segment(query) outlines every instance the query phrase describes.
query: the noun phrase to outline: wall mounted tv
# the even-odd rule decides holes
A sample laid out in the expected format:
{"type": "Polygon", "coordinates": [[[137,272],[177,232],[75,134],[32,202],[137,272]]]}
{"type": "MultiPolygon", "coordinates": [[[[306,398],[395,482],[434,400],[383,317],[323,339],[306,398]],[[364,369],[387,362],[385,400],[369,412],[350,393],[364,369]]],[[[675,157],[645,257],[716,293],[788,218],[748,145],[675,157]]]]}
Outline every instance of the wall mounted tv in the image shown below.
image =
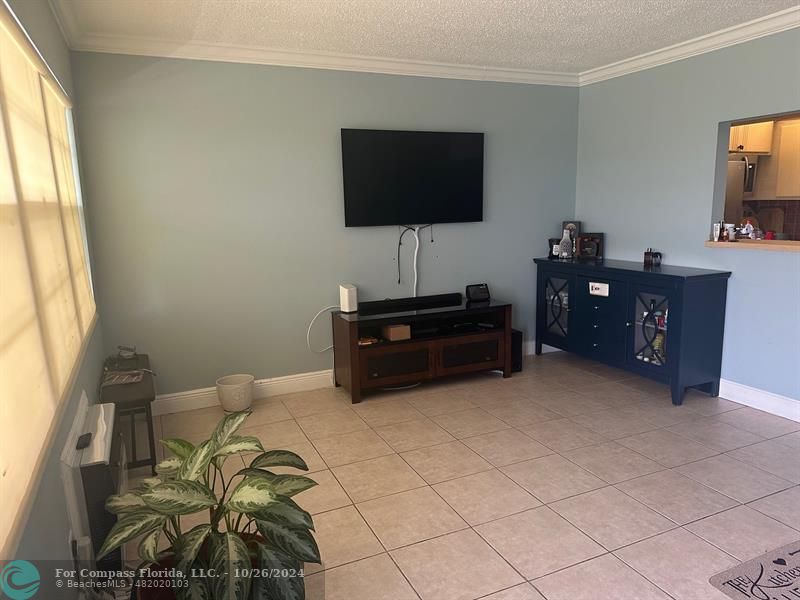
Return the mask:
{"type": "Polygon", "coordinates": [[[360,226],[405,225],[483,221],[483,161],[484,133],[469,133],[341,129],[345,216],[345,225],[349,227],[360,226]]]}

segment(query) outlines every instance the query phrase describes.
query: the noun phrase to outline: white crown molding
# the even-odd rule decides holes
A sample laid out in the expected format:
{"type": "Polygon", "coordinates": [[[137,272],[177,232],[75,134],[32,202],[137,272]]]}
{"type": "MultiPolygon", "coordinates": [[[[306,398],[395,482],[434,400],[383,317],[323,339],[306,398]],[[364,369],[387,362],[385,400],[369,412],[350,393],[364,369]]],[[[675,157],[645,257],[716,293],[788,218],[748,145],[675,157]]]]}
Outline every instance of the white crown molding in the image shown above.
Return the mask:
{"type": "Polygon", "coordinates": [[[580,73],[578,78],[580,87],[586,85],[637,72],[734,45],[795,28],[800,27],[800,7],[794,7],[683,42],[661,49],[580,73]]]}
{"type": "Polygon", "coordinates": [[[775,415],[800,422],[800,400],[780,395],[725,379],[720,379],[720,397],[775,415]]]}
{"type": "MultiPolygon", "coordinates": [[[[265,379],[256,380],[254,384],[253,399],[257,400],[275,396],[297,392],[314,390],[333,386],[332,370],[323,370],[265,379]]],[[[162,395],[158,395],[152,405],[152,411],[154,416],[186,411],[220,405],[215,387],[204,388],[162,395]]]]}
{"type": "Polygon", "coordinates": [[[197,42],[179,43],[160,40],[105,35],[82,31],[69,0],[48,0],[70,49],[81,51],[256,64],[453,79],[561,86],[583,86],[662,65],[794,28],[800,27],[800,7],[794,7],[658,50],[579,73],[551,72],[522,69],[489,67],[306,51],[292,51],[260,47],[242,46],[197,42]]]}

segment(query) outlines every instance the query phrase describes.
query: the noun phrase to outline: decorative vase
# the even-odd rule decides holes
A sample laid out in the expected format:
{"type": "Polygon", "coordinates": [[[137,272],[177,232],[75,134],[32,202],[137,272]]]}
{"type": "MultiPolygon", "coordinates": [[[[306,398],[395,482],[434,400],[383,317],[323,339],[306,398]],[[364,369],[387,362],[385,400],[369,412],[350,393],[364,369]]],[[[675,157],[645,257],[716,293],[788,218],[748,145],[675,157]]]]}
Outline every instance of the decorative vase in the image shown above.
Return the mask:
{"type": "Polygon", "coordinates": [[[573,242],[571,238],[569,230],[564,229],[562,238],[560,244],[560,256],[562,259],[567,258],[572,258],[573,254],[573,242]]]}

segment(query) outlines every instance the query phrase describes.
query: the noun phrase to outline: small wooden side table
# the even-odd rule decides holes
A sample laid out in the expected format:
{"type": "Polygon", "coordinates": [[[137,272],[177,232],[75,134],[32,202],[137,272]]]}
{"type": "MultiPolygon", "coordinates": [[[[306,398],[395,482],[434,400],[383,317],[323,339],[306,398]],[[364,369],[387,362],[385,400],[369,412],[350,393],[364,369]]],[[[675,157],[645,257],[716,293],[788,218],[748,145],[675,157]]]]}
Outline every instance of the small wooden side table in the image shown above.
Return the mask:
{"type": "Polygon", "coordinates": [[[152,474],[155,474],[156,456],[151,404],[155,398],[155,389],[153,373],[149,372],[150,366],[148,354],[137,354],[131,358],[111,357],[106,360],[105,367],[110,370],[131,370],[146,369],[141,382],[108,386],[101,388],[101,402],[115,404],[120,425],[123,417],[130,417],[131,459],[127,464],[128,469],[151,465],[152,474]],[[138,459],[135,427],[137,414],[145,414],[148,433],[149,451],[149,458],[138,459]]]}

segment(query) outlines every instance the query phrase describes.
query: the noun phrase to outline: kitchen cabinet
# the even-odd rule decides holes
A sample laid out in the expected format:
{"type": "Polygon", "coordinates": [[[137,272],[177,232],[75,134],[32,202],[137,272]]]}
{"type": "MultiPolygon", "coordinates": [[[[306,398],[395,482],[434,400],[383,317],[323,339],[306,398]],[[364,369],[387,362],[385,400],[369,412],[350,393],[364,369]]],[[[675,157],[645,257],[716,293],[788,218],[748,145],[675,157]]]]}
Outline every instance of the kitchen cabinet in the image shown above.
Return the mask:
{"type": "Polygon", "coordinates": [[[800,198],[800,120],[789,121],[781,124],[778,146],[777,163],[777,175],[775,193],[776,197],[780,198],[791,197],[800,198]]]}
{"type": "Polygon", "coordinates": [[[773,129],[774,121],[765,121],[763,122],[733,126],[730,128],[729,151],[734,152],[761,154],[769,154],[772,149],[773,129]]]}
{"type": "Polygon", "coordinates": [[[544,259],[534,259],[537,265],[536,353],[540,354],[544,344],[575,353],[670,385],[673,404],[681,404],[687,388],[695,388],[716,396],[719,390],[728,272],[670,266],[645,268],[641,263],[611,260],[586,262],[544,259]]]}

